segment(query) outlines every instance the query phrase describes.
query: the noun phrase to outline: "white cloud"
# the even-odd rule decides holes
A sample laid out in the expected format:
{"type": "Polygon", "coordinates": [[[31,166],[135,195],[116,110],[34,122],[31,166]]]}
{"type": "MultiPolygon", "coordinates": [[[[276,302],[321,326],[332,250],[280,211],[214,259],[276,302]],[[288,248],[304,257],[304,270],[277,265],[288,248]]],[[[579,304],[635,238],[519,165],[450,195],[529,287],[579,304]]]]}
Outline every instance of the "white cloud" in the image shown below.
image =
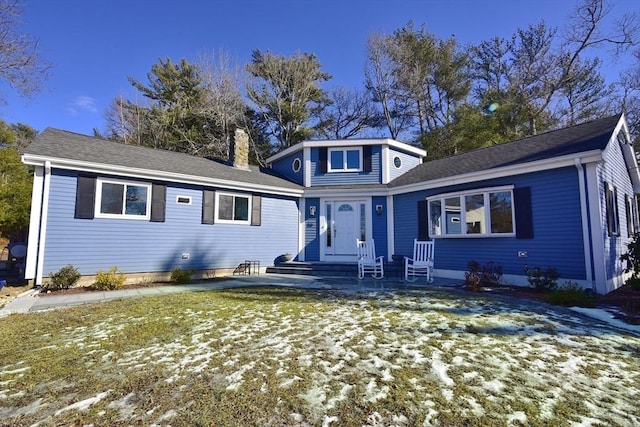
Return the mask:
{"type": "Polygon", "coordinates": [[[69,114],[73,115],[77,115],[82,112],[97,113],[95,101],[92,97],[86,96],[79,96],[75,98],[67,105],[66,110],[69,114]]]}

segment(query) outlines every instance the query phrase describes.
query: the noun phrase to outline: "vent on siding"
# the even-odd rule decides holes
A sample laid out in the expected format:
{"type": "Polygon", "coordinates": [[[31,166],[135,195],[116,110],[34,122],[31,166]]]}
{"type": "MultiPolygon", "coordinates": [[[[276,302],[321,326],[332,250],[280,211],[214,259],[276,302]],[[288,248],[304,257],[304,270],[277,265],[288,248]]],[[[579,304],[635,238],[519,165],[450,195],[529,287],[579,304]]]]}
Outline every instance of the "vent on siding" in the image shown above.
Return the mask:
{"type": "Polygon", "coordinates": [[[177,196],[176,198],[176,202],[177,204],[190,205],[192,204],[192,198],[189,196],[177,196]]]}

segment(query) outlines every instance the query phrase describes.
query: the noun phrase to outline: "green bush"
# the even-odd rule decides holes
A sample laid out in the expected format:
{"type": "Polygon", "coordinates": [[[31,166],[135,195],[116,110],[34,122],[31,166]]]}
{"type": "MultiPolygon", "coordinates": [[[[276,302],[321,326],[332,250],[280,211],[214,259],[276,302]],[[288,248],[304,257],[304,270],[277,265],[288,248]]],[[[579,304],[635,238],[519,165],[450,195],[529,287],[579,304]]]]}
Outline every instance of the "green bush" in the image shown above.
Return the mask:
{"type": "Polygon", "coordinates": [[[191,275],[195,272],[192,270],[185,270],[178,268],[176,268],[171,271],[171,275],[170,280],[178,284],[185,284],[190,282],[191,280],[191,275]]]}
{"type": "Polygon", "coordinates": [[[567,282],[562,287],[552,290],[546,297],[546,301],[555,305],[568,306],[591,307],[595,306],[595,299],[593,293],[588,293],[575,282],[567,282]]]}
{"type": "Polygon", "coordinates": [[[49,290],[53,290],[68,289],[77,283],[81,276],[77,268],[72,265],[68,265],[61,268],[58,272],[54,273],[49,273],[50,282],[44,285],[44,289],[49,290]]]}
{"type": "Polygon", "coordinates": [[[553,290],[557,288],[557,280],[560,276],[557,270],[553,267],[549,267],[543,271],[539,266],[531,269],[526,265],[525,270],[529,284],[536,289],[546,291],[553,290]]]}
{"type": "Polygon", "coordinates": [[[119,271],[117,267],[113,266],[107,271],[101,270],[96,274],[96,278],[93,287],[97,290],[111,290],[118,289],[122,287],[124,283],[126,278],[124,273],[119,271]]]}

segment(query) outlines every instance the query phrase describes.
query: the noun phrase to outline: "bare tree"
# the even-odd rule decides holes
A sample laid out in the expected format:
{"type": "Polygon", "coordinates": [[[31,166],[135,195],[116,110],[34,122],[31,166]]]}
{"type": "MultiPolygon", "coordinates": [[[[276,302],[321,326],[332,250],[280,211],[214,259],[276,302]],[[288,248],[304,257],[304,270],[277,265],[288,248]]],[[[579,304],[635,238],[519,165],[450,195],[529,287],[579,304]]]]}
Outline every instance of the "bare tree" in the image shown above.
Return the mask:
{"type": "Polygon", "coordinates": [[[346,139],[358,136],[364,136],[365,133],[385,126],[385,122],[384,118],[376,108],[373,102],[367,93],[355,89],[351,90],[343,88],[335,88],[329,92],[329,98],[331,103],[320,115],[319,134],[328,139],[346,139]]]}
{"type": "Polygon", "coordinates": [[[22,6],[20,0],[0,0],[0,78],[4,80],[14,89],[24,96],[30,96],[38,92],[42,83],[48,76],[50,64],[40,57],[38,51],[38,41],[30,36],[19,32],[20,18],[22,14],[22,6]]]}
{"type": "Polygon", "coordinates": [[[380,105],[390,137],[397,140],[401,134],[409,131],[414,122],[414,106],[411,99],[401,90],[396,73],[397,64],[395,60],[395,52],[399,49],[394,39],[386,35],[375,33],[367,38],[367,63],[365,69],[365,85],[373,100],[380,105]]]}

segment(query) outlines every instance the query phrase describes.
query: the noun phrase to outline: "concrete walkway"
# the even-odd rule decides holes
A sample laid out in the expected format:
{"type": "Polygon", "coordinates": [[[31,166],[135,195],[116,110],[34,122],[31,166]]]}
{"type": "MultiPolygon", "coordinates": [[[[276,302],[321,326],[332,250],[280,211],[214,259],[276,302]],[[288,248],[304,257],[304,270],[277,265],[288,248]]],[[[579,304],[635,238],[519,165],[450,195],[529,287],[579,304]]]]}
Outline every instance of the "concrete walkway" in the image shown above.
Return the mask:
{"type": "Polygon", "coordinates": [[[389,291],[413,289],[421,289],[437,287],[451,287],[459,285],[462,281],[436,278],[434,283],[429,283],[424,280],[408,283],[398,278],[387,278],[378,280],[367,277],[362,280],[358,280],[354,277],[323,277],[283,274],[263,274],[259,275],[228,276],[225,280],[218,280],[181,285],[166,285],[150,287],[109,291],[96,291],[77,293],[46,295],[39,294],[38,290],[30,290],[20,295],[0,310],[0,318],[16,313],[26,313],[101,302],[156,295],[164,295],[188,292],[208,291],[246,287],[253,287],[274,286],[313,290],[338,290],[346,292],[379,291],[389,291]]]}

